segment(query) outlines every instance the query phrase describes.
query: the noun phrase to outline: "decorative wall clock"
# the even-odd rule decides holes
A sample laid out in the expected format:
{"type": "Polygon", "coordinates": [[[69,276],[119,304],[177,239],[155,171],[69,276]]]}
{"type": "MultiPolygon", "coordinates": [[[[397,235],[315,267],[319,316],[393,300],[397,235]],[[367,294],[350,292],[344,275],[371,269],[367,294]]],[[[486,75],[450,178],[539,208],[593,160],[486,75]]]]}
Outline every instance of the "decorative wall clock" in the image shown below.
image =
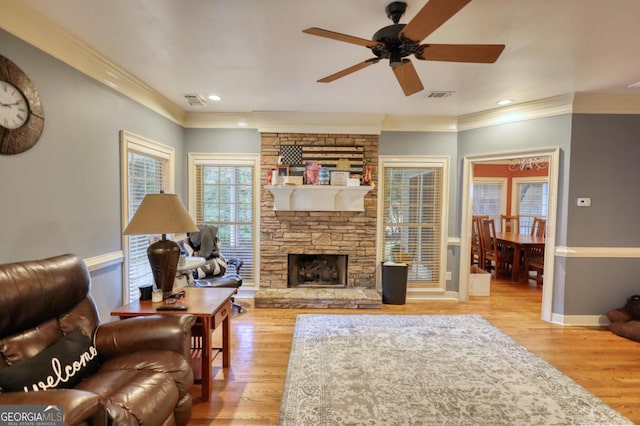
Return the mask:
{"type": "Polygon", "coordinates": [[[40,101],[38,91],[26,74],[16,65],[4,56],[0,55],[0,154],[7,155],[12,155],[24,152],[33,147],[41,137],[44,127],[44,111],[40,101]]]}

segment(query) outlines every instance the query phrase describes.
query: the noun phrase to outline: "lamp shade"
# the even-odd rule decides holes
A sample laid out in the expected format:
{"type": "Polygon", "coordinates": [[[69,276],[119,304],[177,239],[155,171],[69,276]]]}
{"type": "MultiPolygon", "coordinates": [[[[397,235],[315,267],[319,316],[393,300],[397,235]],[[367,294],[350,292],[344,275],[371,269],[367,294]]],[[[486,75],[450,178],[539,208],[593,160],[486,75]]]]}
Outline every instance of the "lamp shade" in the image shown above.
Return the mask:
{"type": "Polygon", "coordinates": [[[176,194],[158,193],[160,194],[147,194],[140,205],[130,222],[123,232],[124,235],[145,234],[162,234],[192,232],[199,231],[194,222],[184,206],[176,194]]]}

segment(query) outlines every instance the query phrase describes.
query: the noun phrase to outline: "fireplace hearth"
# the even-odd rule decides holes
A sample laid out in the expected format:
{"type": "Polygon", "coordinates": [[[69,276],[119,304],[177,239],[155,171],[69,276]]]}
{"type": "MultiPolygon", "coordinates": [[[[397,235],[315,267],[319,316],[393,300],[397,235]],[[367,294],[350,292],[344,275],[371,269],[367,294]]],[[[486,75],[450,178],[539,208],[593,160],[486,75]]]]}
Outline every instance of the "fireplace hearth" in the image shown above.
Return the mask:
{"type": "Polygon", "coordinates": [[[288,254],[288,288],[343,288],[347,287],[347,272],[348,256],[336,254],[288,254]]]}

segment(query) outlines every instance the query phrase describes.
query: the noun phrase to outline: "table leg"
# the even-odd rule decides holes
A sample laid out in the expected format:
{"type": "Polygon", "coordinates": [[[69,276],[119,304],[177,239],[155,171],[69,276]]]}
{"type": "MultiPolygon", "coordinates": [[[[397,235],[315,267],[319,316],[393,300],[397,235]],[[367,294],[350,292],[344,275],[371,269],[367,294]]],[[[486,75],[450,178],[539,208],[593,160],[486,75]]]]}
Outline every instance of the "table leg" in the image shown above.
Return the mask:
{"type": "Polygon", "coordinates": [[[201,384],[202,390],[201,394],[204,401],[209,401],[211,392],[212,368],[212,331],[211,324],[212,318],[203,318],[203,333],[202,340],[203,338],[202,359],[202,380],[201,384]]]}
{"type": "Polygon", "coordinates": [[[514,248],[514,255],[512,269],[512,281],[517,282],[520,280],[520,266],[522,253],[520,245],[515,245],[514,248]]]}
{"type": "Polygon", "coordinates": [[[225,368],[230,366],[230,314],[224,318],[222,326],[222,352],[223,360],[222,358],[223,367],[225,368]]]}

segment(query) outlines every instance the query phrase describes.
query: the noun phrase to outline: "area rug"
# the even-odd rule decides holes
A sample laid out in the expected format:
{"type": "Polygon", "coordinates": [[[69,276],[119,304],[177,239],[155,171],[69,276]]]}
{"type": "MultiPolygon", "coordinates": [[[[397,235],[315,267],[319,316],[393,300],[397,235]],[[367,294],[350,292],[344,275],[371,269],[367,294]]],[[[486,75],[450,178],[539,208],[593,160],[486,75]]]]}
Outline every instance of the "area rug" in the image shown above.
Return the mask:
{"type": "Polygon", "coordinates": [[[430,316],[402,315],[313,315],[297,316],[278,425],[386,425],[596,425],[631,424],[631,422],[545,361],[539,358],[478,315],[430,316]]]}

